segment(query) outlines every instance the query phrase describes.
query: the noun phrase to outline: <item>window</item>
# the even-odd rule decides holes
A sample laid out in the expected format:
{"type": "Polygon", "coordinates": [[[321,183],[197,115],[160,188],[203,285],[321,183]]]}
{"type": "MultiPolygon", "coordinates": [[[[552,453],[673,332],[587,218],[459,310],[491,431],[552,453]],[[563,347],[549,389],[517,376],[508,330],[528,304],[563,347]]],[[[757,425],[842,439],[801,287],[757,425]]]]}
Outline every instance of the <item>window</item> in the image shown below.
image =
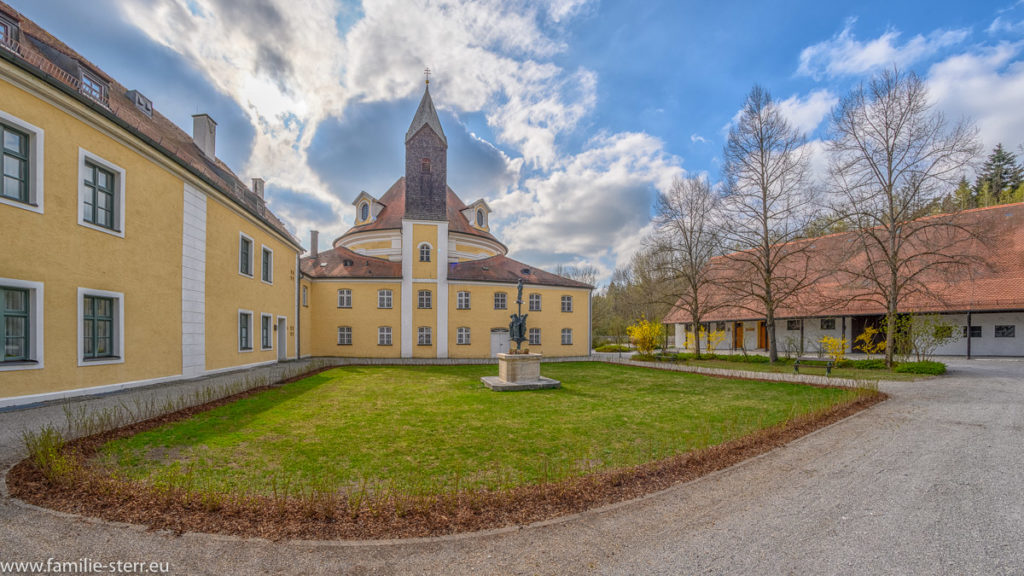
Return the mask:
{"type": "Polygon", "coordinates": [[[15,41],[14,34],[16,29],[13,24],[0,16],[0,44],[9,45],[15,41]]]}
{"type": "Polygon", "coordinates": [[[470,309],[470,292],[466,291],[457,291],[457,309],[464,310],[470,309]]]}
{"type": "Polygon", "coordinates": [[[572,329],[566,328],[561,330],[561,345],[572,345],[572,329]]]}
{"type": "Polygon", "coordinates": [[[457,334],[456,345],[470,345],[470,328],[466,327],[458,327],[457,330],[457,334]]]}
{"type": "Polygon", "coordinates": [[[3,354],[0,358],[0,362],[8,362],[25,361],[30,359],[30,299],[28,290],[9,287],[0,287],[0,341],[3,345],[3,354]]]}
{"type": "Polygon", "coordinates": [[[2,164],[2,177],[0,177],[0,204],[5,204],[32,211],[42,213],[43,203],[43,131],[38,128],[0,110],[0,164],[2,164]]]}
{"type": "MultiPolygon", "coordinates": [[[[970,326],[970,338],[982,338],[982,326],[970,326]]],[[[962,335],[964,338],[968,338],[968,326],[963,327],[962,335]]]]}
{"type": "Polygon", "coordinates": [[[421,161],[421,172],[426,174],[431,172],[431,163],[429,158],[423,158],[421,161]]]}
{"type": "Polygon", "coordinates": [[[106,105],[107,101],[107,86],[105,82],[98,77],[88,72],[82,71],[80,92],[96,101],[106,105]]]}
{"type": "Polygon", "coordinates": [[[482,228],[485,227],[485,217],[484,212],[481,208],[476,211],[476,220],[477,226],[482,228]]]}
{"type": "Polygon", "coordinates": [[[541,330],[538,328],[528,328],[528,341],[529,345],[533,345],[537,346],[541,345],[541,330]]]}
{"type": "Polygon", "coordinates": [[[797,320],[787,320],[787,330],[793,331],[797,331],[801,329],[801,322],[798,318],[797,320]]]}
{"type": "Polygon", "coordinates": [[[994,336],[997,338],[1015,338],[1015,325],[995,325],[995,331],[994,336]]]}
{"type": "Polygon", "coordinates": [[[303,308],[304,307],[308,307],[308,290],[307,286],[302,286],[302,298],[301,296],[303,308]]]}
{"type": "Polygon", "coordinates": [[[352,328],[348,326],[339,326],[337,330],[337,344],[340,346],[348,346],[352,345],[352,328]]]}
{"type": "Polygon", "coordinates": [[[504,292],[494,292],[494,310],[503,310],[507,309],[507,294],[504,292]]]}
{"type": "Polygon", "coordinates": [[[561,296],[561,312],[565,312],[570,313],[573,311],[573,303],[572,296],[566,295],[561,296]]]}
{"type": "Polygon", "coordinates": [[[351,289],[338,289],[337,294],[338,299],[337,306],[339,308],[352,308],[352,293],[351,289]]]}
{"type": "Polygon", "coordinates": [[[31,369],[42,368],[43,329],[42,323],[43,283],[0,278],[0,348],[0,371],[31,369]]]}
{"type": "Polygon", "coordinates": [[[273,284],[273,251],[265,246],[262,248],[261,271],[261,278],[263,282],[273,284]]]}
{"type": "Polygon", "coordinates": [[[360,204],[360,220],[366,222],[369,218],[369,204],[365,202],[360,204]]]}
{"type": "Polygon", "coordinates": [[[239,274],[249,277],[253,277],[253,239],[240,232],[239,251],[239,274]]]}
{"type": "Polygon", "coordinates": [[[420,346],[428,346],[432,345],[432,331],[431,327],[418,327],[418,335],[417,344],[420,346]]]}
{"type": "Polygon", "coordinates": [[[273,349],[273,340],[272,336],[273,328],[273,317],[269,314],[261,314],[261,350],[269,350],[273,349]]]}
{"type": "Polygon", "coordinates": [[[726,329],[726,323],[724,322],[716,322],[715,326],[715,330],[724,332],[726,329]]]}
{"type": "Polygon", "coordinates": [[[529,295],[529,311],[541,311],[541,294],[534,293],[529,295]]]}
{"type": "Polygon", "coordinates": [[[834,318],[827,318],[825,319],[821,319],[820,326],[821,330],[835,330],[836,322],[834,318]]]}
{"type": "Polygon", "coordinates": [[[378,291],[378,308],[384,309],[388,309],[392,308],[392,290],[388,289],[382,289],[378,291]]]}
{"type": "Polygon", "coordinates": [[[378,345],[384,346],[388,346],[392,345],[392,331],[391,327],[378,327],[378,345]]]}
{"type": "Polygon", "coordinates": [[[125,173],[123,169],[80,148],[79,153],[79,180],[80,184],[79,197],[79,224],[100,231],[124,238],[124,207],[125,173]]]}
{"type": "Polygon", "coordinates": [[[238,316],[238,335],[239,351],[250,351],[253,349],[252,338],[252,313],[248,311],[239,311],[238,316]]]}
{"type": "Polygon", "coordinates": [[[432,309],[432,292],[429,290],[419,290],[418,293],[418,308],[423,309],[432,309]]]}
{"type": "Polygon", "coordinates": [[[119,293],[79,288],[79,316],[80,322],[79,331],[79,366],[123,362],[122,352],[124,343],[123,324],[123,295],[119,293]]]}
{"type": "Polygon", "coordinates": [[[953,335],[953,326],[949,325],[942,325],[934,327],[933,335],[936,340],[945,340],[950,339],[953,335]]]}
{"type": "Polygon", "coordinates": [[[431,248],[430,244],[424,243],[419,246],[419,262],[431,262],[431,248]]]}
{"type": "Polygon", "coordinates": [[[2,148],[3,182],[0,192],[0,196],[18,202],[26,204],[30,203],[29,171],[30,163],[29,135],[6,124],[0,123],[0,132],[2,132],[2,148]]]}

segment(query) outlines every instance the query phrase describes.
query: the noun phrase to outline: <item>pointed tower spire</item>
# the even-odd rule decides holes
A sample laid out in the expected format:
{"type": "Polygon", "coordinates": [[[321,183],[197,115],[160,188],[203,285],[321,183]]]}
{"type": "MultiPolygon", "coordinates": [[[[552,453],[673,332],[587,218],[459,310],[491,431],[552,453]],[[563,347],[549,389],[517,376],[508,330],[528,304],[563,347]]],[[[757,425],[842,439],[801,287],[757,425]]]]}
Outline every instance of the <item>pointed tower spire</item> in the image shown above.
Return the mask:
{"type": "Polygon", "coordinates": [[[429,92],[429,75],[427,81],[427,85],[418,108],[411,124],[407,132],[405,140],[407,144],[419,130],[425,125],[430,127],[441,140],[445,147],[447,147],[447,141],[442,128],[429,92]]]}

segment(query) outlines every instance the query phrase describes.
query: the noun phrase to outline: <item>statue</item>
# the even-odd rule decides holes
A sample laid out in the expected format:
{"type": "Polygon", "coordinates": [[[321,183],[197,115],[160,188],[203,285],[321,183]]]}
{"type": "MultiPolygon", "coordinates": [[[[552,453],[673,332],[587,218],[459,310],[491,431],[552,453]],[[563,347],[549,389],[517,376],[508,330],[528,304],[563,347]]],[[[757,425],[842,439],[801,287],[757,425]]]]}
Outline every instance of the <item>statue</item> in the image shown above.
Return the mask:
{"type": "Polygon", "coordinates": [[[518,313],[510,315],[511,321],[509,325],[510,339],[516,343],[516,352],[521,351],[521,345],[524,340],[527,340],[526,333],[526,318],[528,314],[523,315],[521,310],[522,304],[523,280],[519,279],[517,286],[518,293],[516,302],[518,306],[518,313]]]}

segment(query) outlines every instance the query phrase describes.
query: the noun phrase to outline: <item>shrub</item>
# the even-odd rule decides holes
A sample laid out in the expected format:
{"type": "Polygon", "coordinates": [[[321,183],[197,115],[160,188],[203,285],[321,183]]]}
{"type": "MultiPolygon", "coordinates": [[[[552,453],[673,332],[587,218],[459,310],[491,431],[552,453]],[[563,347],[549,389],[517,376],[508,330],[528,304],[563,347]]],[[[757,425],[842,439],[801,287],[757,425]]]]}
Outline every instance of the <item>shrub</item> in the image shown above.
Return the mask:
{"type": "Polygon", "coordinates": [[[754,363],[769,363],[770,361],[769,357],[762,355],[754,355],[732,355],[727,357],[728,360],[733,362],[754,363]]]}
{"type": "Polygon", "coordinates": [[[861,351],[867,354],[880,354],[885,352],[886,344],[884,339],[875,344],[876,335],[880,334],[880,330],[872,326],[867,326],[861,334],[854,340],[855,344],[853,348],[861,351]]]}
{"type": "Polygon", "coordinates": [[[664,336],[664,326],[659,322],[650,321],[642,316],[640,320],[627,328],[627,333],[630,339],[636,347],[640,354],[648,355],[652,353],[654,349],[660,347],[664,336]]]}
{"type": "Polygon", "coordinates": [[[935,361],[921,361],[917,362],[906,362],[895,365],[894,372],[915,374],[940,375],[946,373],[946,366],[944,363],[935,361]]]}
{"type": "Polygon", "coordinates": [[[627,352],[631,349],[626,345],[614,344],[606,344],[596,347],[595,350],[597,352],[627,352]]]}
{"type": "Polygon", "coordinates": [[[837,364],[844,360],[847,346],[848,343],[846,338],[837,338],[830,336],[825,336],[820,341],[823,347],[825,354],[831,358],[837,364]]]}
{"type": "Polygon", "coordinates": [[[836,364],[837,367],[869,370],[874,369],[886,369],[886,367],[884,359],[869,359],[851,360],[847,359],[841,361],[836,364]]]}

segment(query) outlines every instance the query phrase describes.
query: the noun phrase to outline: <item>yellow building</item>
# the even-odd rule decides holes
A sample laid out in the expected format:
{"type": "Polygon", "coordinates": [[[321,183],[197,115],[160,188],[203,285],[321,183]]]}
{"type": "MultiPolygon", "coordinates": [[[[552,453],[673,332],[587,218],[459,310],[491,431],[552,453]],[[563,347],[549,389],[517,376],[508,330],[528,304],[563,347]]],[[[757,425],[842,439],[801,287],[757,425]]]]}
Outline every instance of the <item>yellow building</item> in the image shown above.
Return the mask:
{"type": "Polygon", "coordinates": [[[466,206],[447,185],[447,141],[427,89],[405,137],[405,173],[379,199],[364,192],[355,199],[355,226],[333,241],[332,250],[318,253],[318,233],[311,234],[311,256],[301,259],[300,313],[301,355],[382,358],[482,358],[509,351],[509,319],[517,310],[517,282],[523,280],[522,311],[527,315],[529,350],[551,357],[588,355],[590,350],[590,286],[507,258],[507,248],[489,232],[490,207],[481,199],[466,206]]]}
{"type": "Polygon", "coordinates": [[[119,84],[90,62],[8,6],[0,2],[0,132],[3,178],[0,188],[0,228],[4,244],[0,252],[0,407],[167,381],[297,357],[297,259],[302,248],[264,204],[262,180],[255,179],[251,190],[215,155],[216,123],[207,115],[195,115],[192,137],[161,115],[148,98],[119,84]]]}

